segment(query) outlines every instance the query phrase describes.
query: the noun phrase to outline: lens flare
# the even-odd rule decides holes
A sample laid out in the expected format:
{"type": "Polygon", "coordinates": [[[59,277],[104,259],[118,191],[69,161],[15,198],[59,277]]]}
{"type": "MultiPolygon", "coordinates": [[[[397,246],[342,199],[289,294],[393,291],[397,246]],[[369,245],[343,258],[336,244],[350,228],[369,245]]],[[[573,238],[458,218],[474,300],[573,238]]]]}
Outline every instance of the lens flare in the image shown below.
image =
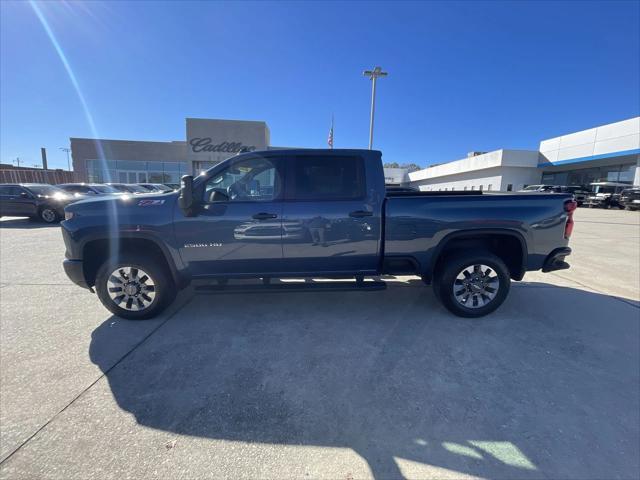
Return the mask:
{"type": "MultiPolygon", "coordinates": [[[[71,83],[81,104],[86,119],[94,139],[99,160],[107,182],[111,181],[110,174],[107,166],[106,159],[93,117],[77,78],[65,53],[43,12],[35,1],[29,0],[30,5],[41,24],[65,69],[71,83]]],[[[115,202],[109,202],[109,212],[108,210],[110,237],[110,258],[115,258],[117,251],[117,245],[115,241],[117,232],[117,212],[115,202]]]]}

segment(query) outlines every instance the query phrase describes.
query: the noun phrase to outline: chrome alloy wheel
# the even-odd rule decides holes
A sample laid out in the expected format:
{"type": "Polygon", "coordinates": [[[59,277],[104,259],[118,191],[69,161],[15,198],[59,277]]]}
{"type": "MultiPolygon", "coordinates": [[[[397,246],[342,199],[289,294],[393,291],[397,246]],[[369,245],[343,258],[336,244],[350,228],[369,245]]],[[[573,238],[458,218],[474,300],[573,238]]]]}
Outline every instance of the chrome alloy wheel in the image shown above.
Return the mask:
{"type": "Polygon", "coordinates": [[[107,281],[107,287],[109,295],[115,304],[127,310],[134,311],[138,311],[143,310],[150,306],[156,295],[155,284],[151,277],[145,272],[137,267],[120,267],[112,272],[107,281]]]}
{"type": "Polygon", "coordinates": [[[465,307],[474,309],[482,307],[490,303],[495,297],[499,289],[500,285],[499,279],[496,273],[491,268],[486,265],[480,264],[466,266],[457,276],[453,285],[453,290],[454,296],[457,302],[465,307]]]}

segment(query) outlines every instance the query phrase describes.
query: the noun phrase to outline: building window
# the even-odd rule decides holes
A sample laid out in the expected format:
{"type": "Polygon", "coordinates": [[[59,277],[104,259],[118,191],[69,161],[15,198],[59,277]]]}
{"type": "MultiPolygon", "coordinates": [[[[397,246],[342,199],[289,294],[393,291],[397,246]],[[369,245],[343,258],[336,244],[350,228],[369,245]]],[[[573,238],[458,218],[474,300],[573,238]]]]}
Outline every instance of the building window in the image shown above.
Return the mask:
{"type": "Polygon", "coordinates": [[[98,182],[96,183],[109,182],[136,183],[141,182],[164,183],[178,183],[182,175],[188,174],[188,167],[186,162],[138,161],[116,160],[103,160],[93,159],[86,161],[87,175],[88,182],[98,182]]]}
{"type": "Polygon", "coordinates": [[[507,187],[507,191],[511,191],[513,190],[513,186],[512,184],[508,184],[507,187]]]}

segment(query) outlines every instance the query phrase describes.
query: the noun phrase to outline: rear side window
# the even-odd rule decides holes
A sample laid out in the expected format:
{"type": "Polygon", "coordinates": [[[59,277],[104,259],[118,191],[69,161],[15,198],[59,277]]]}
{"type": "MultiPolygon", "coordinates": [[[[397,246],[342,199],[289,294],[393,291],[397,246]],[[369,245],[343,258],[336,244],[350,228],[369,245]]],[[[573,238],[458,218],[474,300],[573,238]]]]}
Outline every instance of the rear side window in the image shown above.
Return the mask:
{"type": "Polygon", "coordinates": [[[298,200],[350,200],[363,198],[365,193],[365,187],[364,166],[362,158],[358,157],[318,156],[302,156],[293,158],[289,178],[288,198],[298,200]]]}

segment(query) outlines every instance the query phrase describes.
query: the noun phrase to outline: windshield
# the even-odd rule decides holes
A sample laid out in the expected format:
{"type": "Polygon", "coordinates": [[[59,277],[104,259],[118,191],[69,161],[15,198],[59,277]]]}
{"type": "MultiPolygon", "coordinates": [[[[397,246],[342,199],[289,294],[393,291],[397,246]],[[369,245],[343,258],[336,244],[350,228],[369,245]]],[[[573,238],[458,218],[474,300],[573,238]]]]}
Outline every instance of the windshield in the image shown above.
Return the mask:
{"type": "Polygon", "coordinates": [[[530,186],[526,187],[525,186],[524,191],[535,191],[539,189],[540,187],[540,185],[532,185],[530,186]]]}
{"type": "Polygon", "coordinates": [[[48,185],[32,185],[24,187],[33,193],[37,195],[43,196],[66,195],[68,194],[60,188],[48,185]]]}
{"type": "Polygon", "coordinates": [[[92,185],[92,188],[96,191],[100,193],[121,193],[117,189],[109,185],[92,185]]]}

